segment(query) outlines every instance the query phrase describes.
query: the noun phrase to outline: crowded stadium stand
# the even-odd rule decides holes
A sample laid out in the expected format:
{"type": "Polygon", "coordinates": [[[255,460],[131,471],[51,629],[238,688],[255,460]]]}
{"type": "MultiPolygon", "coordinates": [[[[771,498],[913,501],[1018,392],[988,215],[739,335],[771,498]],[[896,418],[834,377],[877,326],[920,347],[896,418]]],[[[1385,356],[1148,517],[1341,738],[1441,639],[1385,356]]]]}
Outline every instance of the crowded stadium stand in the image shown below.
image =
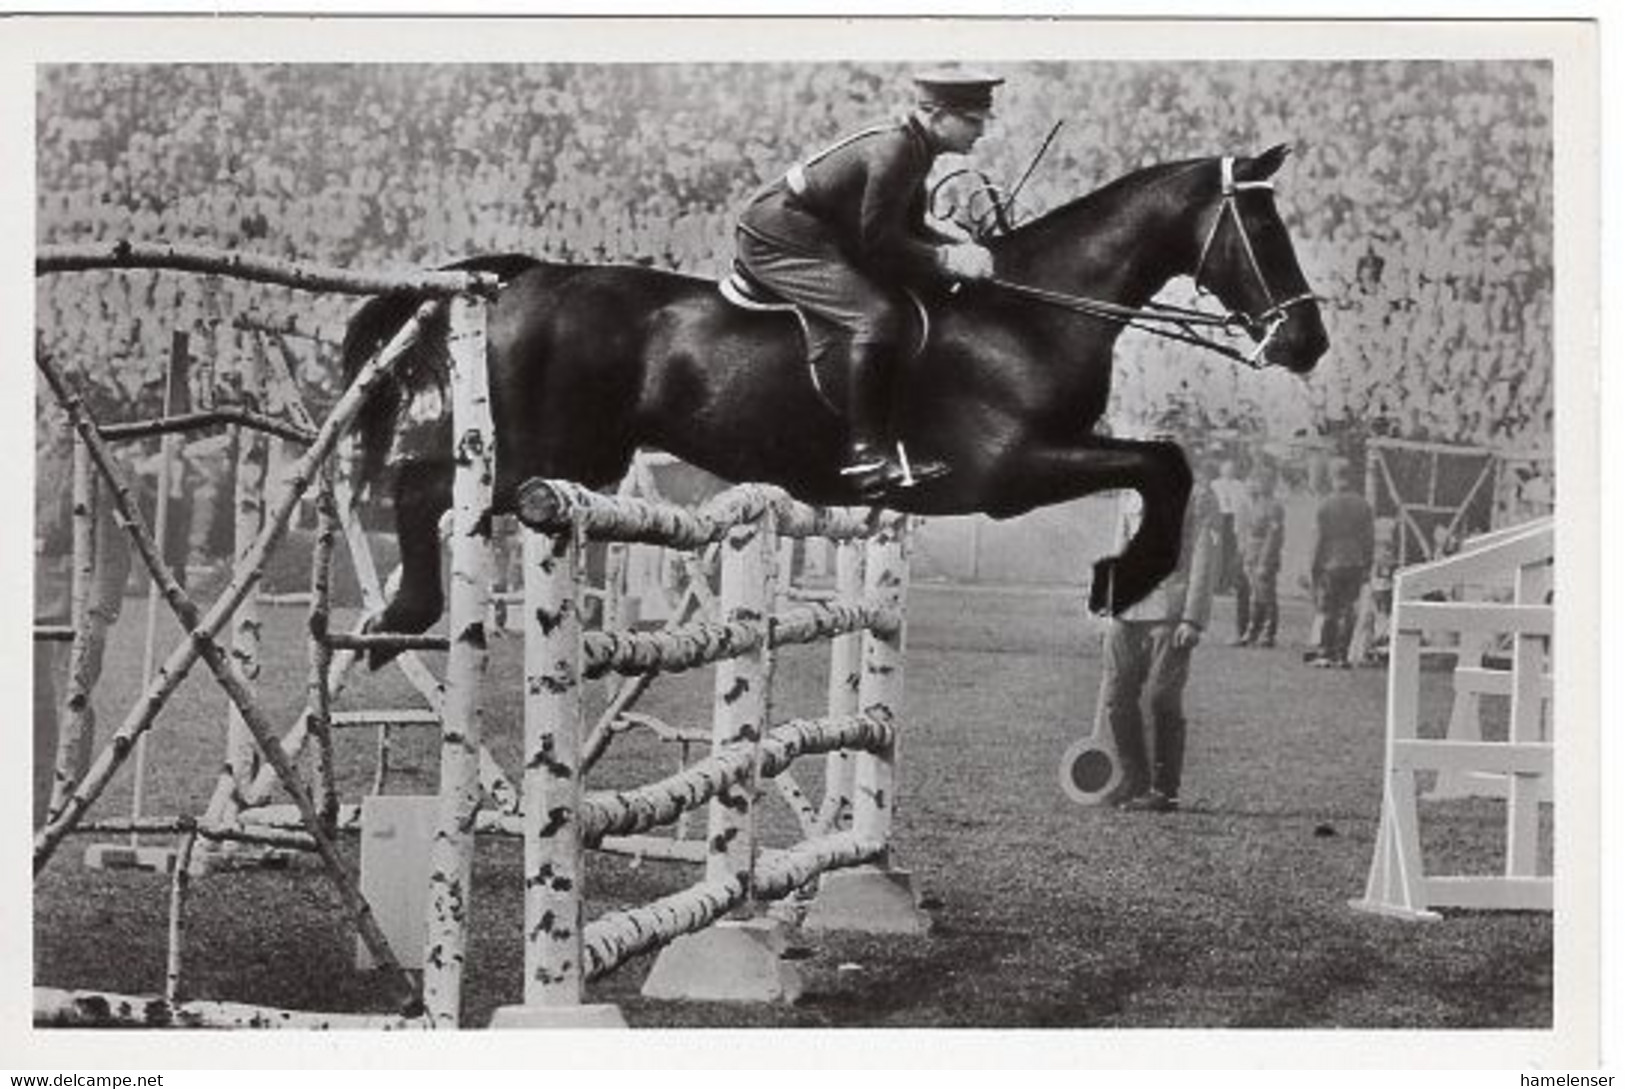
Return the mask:
{"type": "MultiPolygon", "coordinates": [[[[1284,374],[1249,372],[1185,346],[1130,332],[1121,340],[1110,426],[1127,434],[1175,411],[1192,450],[1271,450],[1295,492],[1313,493],[1333,456],[1364,462],[1363,441],[1372,436],[1489,448],[1519,458],[1518,493],[1498,499],[1506,518],[1549,499],[1553,423],[1551,67],[1540,62],[1285,61],[1236,63],[1111,62],[1006,64],[997,121],[971,161],[1006,187],[1021,176],[1055,121],[1066,122],[1019,197],[1021,214],[1037,214],[1149,162],[1294,144],[1276,196],[1323,310],[1334,348],[1307,384],[1284,374]]],[[[638,262],[710,277],[728,265],[734,212],[756,186],[844,131],[906,110],[909,88],[904,65],[837,64],[367,65],[68,65],[42,66],[38,83],[37,242],[47,244],[124,240],[184,242],[360,268],[412,270],[476,253],[518,251],[558,260],[638,262]]],[[[93,383],[92,406],[104,422],[156,415],[174,331],[222,377],[250,350],[256,322],[288,332],[313,409],[334,397],[336,343],[357,300],[162,272],[120,270],[41,282],[36,295],[39,344],[93,383]]],[[[1169,300],[1191,301],[1187,282],[1169,300]]]]}

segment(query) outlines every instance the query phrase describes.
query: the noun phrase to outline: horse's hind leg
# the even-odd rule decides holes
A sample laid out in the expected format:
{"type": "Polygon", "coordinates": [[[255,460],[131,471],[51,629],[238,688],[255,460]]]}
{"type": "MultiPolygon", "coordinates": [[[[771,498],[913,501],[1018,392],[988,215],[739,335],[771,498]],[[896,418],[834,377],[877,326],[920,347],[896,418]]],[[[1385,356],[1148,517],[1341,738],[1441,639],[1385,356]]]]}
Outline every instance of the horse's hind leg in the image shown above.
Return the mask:
{"type": "MultiPolygon", "coordinates": [[[[399,542],[401,570],[397,588],[382,613],[367,625],[369,631],[399,634],[422,634],[440,618],[445,605],[441,579],[440,519],[451,505],[453,466],[444,462],[407,462],[397,469],[394,496],[396,538],[399,542]]],[[[397,656],[398,650],[374,649],[368,653],[368,665],[376,670],[397,656]]]]}
{"type": "Polygon", "coordinates": [[[990,508],[997,515],[1006,506],[1010,514],[1109,490],[1132,489],[1141,494],[1143,510],[1140,524],[1120,554],[1095,563],[1090,596],[1091,611],[1116,614],[1144,599],[1179,563],[1184,515],[1192,484],[1191,473],[1182,451],[1174,443],[1133,441],[1093,436],[1076,446],[1029,448],[1003,468],[998,499],[990,508]]]}

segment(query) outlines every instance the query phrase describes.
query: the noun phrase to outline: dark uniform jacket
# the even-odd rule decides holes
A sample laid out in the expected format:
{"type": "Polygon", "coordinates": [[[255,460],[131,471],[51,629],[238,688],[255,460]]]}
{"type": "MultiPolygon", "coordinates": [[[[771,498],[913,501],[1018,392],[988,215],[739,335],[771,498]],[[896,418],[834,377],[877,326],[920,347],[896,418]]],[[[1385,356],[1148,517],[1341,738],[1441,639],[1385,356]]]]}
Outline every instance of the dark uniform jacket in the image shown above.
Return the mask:
{"type": "Polygon", "coordinates": [[[903,121],[864,130],[803,161],[782,177],[760,189],[741,214],[740,229],[768,243],[812,256],[829,255],[832,246],[844,260],[867,272],[916,280],[928,278],[935,270],[935,247],[953,240],[926,225],[927,179],[935,158],[926,133],[911,116],[903,121]]]}
{"type": "Polygon", "coordinates": [[[1367,569],[1372,565],[1374,548],[1374,519],[1371,507],[1363,497],[1353,492],[1338,492],[1325,500],[1316,511],[1316,530],[1311,566],[1313,572],[1334,569],[1367,569]]]}

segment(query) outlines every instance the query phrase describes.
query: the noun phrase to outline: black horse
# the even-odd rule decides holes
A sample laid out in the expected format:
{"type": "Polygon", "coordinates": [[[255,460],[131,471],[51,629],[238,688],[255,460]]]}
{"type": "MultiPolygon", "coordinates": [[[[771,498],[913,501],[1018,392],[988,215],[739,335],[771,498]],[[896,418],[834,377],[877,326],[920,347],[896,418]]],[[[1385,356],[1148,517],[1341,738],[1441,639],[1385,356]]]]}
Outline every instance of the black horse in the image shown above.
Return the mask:
{"type": "MultiPolygon", "coordinates": [[[[922,514],[984,513],[1003,518],[1104,490],[1135,489],[1143,498],[1143,522],[1121,554],[1096,562],[1090,607],[1118,612],[1143,598],[1176,564],[1192,473],[1176,444],[1096,435],[1111,385],[1114,345],[1123,328],[1174,276],[1189,275],[1228,308],[1230,323],[1249,332],[1264,362],[1307,374],[1328,346],[1324,326],[1273,200],[1269,181],[1288,151],[1280,145],[1255,158],[1189,160],[1143,168],[991,241],[998,279],[930,300],[930,339],[897,375],[893,428],[913,455],[946,461],[952,474],[887,496],[886,506],[922,514]]],[[[773,482],[810,504],[860,503],[840,474],[848,427],[809,380],[803,339],[793,315],[744,311],[722,298],[713,282],[641,267],[544,264],[525,257],[468,260],[457,267],[495,271],[506,280],[488,315],[488,361],[496,446],[495,508],[511,512],[518,486],[531,477],[567,478],[596,488],[613,485],[641,446],[664,450],[728,480],[773,482]]],[[[437,524],[452,502],[450,421],[439,422],[427,447],[396,465],[395,508],[403,569],[398,592],[371,627],[384,632],[422,633],[443,611],[437,524]]],[[[380,477],[411,385],[445,382],[445,353],[432,341],[378,393],[361,418],[364,481],[380,477]]],[[[414,311],[420,299],[397,292],[368,301],[353,318],[344,343],[345,375],[352,375],[414,311]]]]}

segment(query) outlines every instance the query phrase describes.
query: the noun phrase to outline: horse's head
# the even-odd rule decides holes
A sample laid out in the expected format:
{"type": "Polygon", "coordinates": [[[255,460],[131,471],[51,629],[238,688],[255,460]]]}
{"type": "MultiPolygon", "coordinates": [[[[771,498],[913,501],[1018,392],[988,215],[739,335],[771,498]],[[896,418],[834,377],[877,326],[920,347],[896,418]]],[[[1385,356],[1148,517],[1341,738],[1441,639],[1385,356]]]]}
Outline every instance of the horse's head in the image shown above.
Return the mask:
{"type": "Polygon", "coordinates": [[[1255,157],[1226,158],[1213,161],[1213,197],[1197,220],[1197,260],[1192,274],[1198,289],[1212,292],[1225,306],[1243,319],[1249,336],[1262,344],[1262,359],[1302,375],[1310,372],[1329,345],[1317,302],[1301,270],[1290,238],[1274,203],[1272,178],[1290,150],[1282,143],[1255,157]]]}

